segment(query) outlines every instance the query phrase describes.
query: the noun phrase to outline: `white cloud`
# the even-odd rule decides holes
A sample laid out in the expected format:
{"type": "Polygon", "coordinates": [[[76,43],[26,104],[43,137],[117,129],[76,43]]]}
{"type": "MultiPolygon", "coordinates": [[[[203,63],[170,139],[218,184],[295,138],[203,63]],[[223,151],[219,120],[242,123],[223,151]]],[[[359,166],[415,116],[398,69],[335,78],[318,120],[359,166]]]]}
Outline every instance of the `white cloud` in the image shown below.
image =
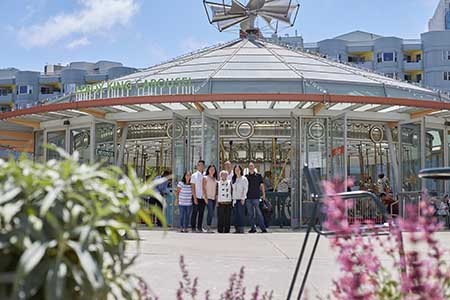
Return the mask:
{"type": "Polygon", "coordinates": [[[72,49],[83,46],[87,46],[87,45],[91,44],[91,43],[87,37],[82,37],[78,39],[73,40],[65,47],[68,49],[72,49]]]}
{"type": "Polygon", "coordinates": [[[50,18],[49,20],[43,23],[30,26],[19,31],[19,37],[22,44],[26,47],[40,47],[49,45],[70,37],[75,34],[79,34],[86,36],[99,33],[110,30],[117,25],[126,25],[130,20],[139,10],[138,0],[78,0],[80,6],[79,10],[69,14],[60,14],[50,18]]]}

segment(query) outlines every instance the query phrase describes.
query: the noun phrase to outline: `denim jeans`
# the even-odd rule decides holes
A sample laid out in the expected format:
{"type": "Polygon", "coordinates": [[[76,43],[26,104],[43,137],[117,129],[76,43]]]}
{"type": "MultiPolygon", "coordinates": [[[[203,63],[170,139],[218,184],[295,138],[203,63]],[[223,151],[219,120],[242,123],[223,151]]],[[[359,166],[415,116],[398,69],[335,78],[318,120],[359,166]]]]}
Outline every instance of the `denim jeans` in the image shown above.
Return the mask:
{"type": "Polygon", "coordinates": [[[265,225],[263,216],[259,206],[260,202],[260,199],[247,199],[246,202],[247,209],[248,213],[248,215],[252,230],[256,230],[256,222],[258,222],[258,226],[259,226],[261,230],[266,230],[266,226],[265,225]]]}
{"type": "Polygon", "coordinates": [[[245,208],[245,204],[241,204],[241,200],[237,200],[233,209],[234,213],[234,224],[236,232],[240,232],[243,233],[244,231],[244,224],[245,208]]]}
{"type": "Polygon", "coordinates": [[[187,206],[185,206],[179,205],[179,227],[183,229],[188,229],[189,227],[190,219],[191,217],[192,207],[191,205],[187,206]]]}
{"type": "Polygon", "coordinates": [[[205,202],[204,199],[198,198],[198,202],[197,206],[194,202],[193,207],[193,209],[191,217],[191,226],[192,230],[202,230],[203,218],[205,206],[205,202]]]}
{"type": "Polygon", "coordinates": [[[214,200],[208,199],[207,210],[207,226],[211,226],[215,211],[216,201],[217,200],[214,200]]]}

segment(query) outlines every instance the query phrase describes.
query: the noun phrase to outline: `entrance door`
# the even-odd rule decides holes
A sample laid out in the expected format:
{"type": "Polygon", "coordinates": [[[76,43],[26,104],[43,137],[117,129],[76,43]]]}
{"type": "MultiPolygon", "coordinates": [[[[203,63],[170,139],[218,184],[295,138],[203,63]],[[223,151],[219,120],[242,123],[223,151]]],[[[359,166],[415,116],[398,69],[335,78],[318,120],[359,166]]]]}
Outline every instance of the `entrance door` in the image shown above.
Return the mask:
{"type": "Polygon", "coordinates": [[[330,163],[330,179],[338,179],[343,181],[345,185],[341,188],[344,192],[347,181],[347,117],[345,113],[336,117],[330,119],[330,138],[331,142],[330,153],[331,158],[330,163]]]}
{"type": "MultiPolygon", "coordinates": [[[[329,148],[328,143],[328,120],[325,118],[301,118],[301,128],[300,151],[301,166],[307,164],[310,171],[317,179],[324,180],[328,180],[327,165],[329,148]]],[[[308,220],[311,216],[314,205],[310,196],[311,192],[305,178],[302,173],[300,182],[301,210],[301,216],[302,224],[307,224],[308,220]]]]}
{"type": "MultiPolygon", "coordinates": [[[[425,139],[425,143],[424,158],[425,168],[435,168],[447,166],[447,162],[446,157],[449,157],[446,154],[447,147],[443,146],[447,144],[447,136],[444,135],[445,129],[445,124],[439,124],[439,120],[434,120],[434,118],[430,118],[426,117],[424,120],[425,133],[424,137],[425,139]]],[[[438,195],[440,196],[445,194],[445,186],[444,181],[440,180],[433,180],[429,179],[424,181],[425,188],[430,195],[438,195]]]]}
{"type": "Polygon", "coordinates": [[[399,137],[400,143],[400,187],[402,192],[399,193],[400,209],[400,213],[403,217],[407,217],[407,212],[406,207],[409,205],[416,205],[418,208],[421,198],[421,191],[423,190],[424,186],[418,176],[419,171],[425,167],[423,156],[426,147],[424,141],[425,131],[423,118],[415,121],[400,123],[399,137]]]}
{"type": "Polygon", "coordinates": [[[408,192],[418,192],[422,190],[421,182],[417,175],[421,169],[425,167],[422,157],[425,146],[423,142],[424,128],[422,119],[411,122],[405,122],[400,124],[400,132],[399,130],[400,138],[400,178],[401,190],[408,192]]]}
{"type": "Polygon", "coordinates": [[[220,168],[219,163],[219,119],[204,112],[202,112],[202,157],[205,162],[207,166],[213,163],[219,171],[220,168]]]}

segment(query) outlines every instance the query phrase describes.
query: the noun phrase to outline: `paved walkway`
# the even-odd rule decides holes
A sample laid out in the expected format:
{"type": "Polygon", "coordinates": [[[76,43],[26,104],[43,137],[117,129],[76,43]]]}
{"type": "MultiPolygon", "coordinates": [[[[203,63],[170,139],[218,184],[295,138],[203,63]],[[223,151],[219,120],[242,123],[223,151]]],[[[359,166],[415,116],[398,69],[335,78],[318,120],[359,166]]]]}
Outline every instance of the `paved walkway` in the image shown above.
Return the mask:
{"type": "MultiPolygon", "coordinates": [[[[181,277],[178,263],[180,255],[184,255],[187,264],[192,277],[199,276],[199,285],[201,292],[210,289],[215,300],[227,287],[228,279],[231,274],[239,271],[241,266],[245,266],[246,272],[246,285],[253,290],[256,285],[260,285],[264,290],[274,290],[275,299],[285,299],[300,247],[305,233],[281,232],[265,234],[226,235],[216,234],[188,234],[172,232],[164,233],[157,231],[141,231],[141,253],[134,270],[147,281],[154,291],[159,295],[161,300],[169,300],[176,299],[176,290],[181,277]]],[[[335,255],[330,249],[327,239],[321,239],[307,287],[309,299],[316,299],[317,295],[326,296],[331,287],[331,279],[336,276],[338,268],[335,262],[335,255]]],[[[442,233],[443,244],[450,245],[450,233],[442,233]]],[[[131,248],[129,253],[136,253],[131,248]]]]}

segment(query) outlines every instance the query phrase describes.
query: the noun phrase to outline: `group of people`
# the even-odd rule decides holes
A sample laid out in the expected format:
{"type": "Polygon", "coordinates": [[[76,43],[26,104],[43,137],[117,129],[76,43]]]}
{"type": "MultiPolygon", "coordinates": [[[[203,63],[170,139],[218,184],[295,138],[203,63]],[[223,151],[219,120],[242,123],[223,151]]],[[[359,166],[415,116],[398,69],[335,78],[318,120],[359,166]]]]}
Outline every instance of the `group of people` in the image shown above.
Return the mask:
{"type": "Polygon", "coordinates": [[[230,233],[232,216],[234,217],[235,233],[244,234],[245,210],[246,208],[251,228],[249,233],[256,233],[257,224],[262,232],[266,234],[267,230],[259,204],[265,197],[265,190],[264,181],[261,175],[256,172],[254,163],[248,164],[248,174],[244,175],[243,168],[239,165],[232,166],[230,161],[225,163],[225,170],[218,172],[217,168],[213,165],[209,165],[205,170],[205,162],[201,159],[197,164],[197,170],[193,175],[190,171],[186,171],[177,186],[176,194],[177,204],[179,208],[179,224],[181,232],[189,232],[189,228],[192,232],[213,232],[211,227],[217,207],[217,229],[219,233],[230,233]],[[205,207],[207,211],[206,227],[203,227],[203,222],[205,207]]]}

